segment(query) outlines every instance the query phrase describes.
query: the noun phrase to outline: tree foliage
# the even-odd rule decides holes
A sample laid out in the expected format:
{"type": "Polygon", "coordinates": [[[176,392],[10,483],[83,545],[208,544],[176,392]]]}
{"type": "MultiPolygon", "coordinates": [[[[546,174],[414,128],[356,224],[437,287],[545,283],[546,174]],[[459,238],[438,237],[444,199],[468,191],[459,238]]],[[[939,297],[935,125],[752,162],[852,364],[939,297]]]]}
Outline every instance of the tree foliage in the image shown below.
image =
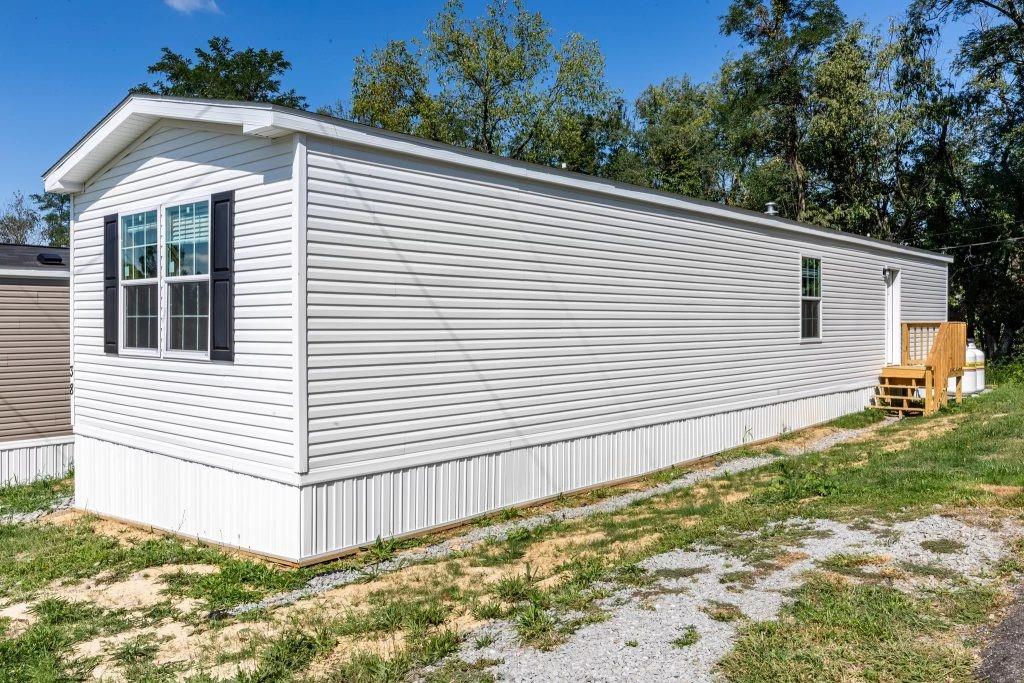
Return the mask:
{"type": "Polygon", "coordinates": [[[957,259],[951,270],[951,315],[969,322],[991,356],[1018,350],[1024,333],[1024,241],[1005,241],[1024,234],[1024,100],[1021,88],[1024,65],[1024,5],[1018,0],[913,0],[905,17],[885,35],[870,31],[861,23],[847,21],[833,0],[733,0],[722,20],[722,32],[741,38],[742,53],[724,62],[717,76],[705,84],[678,77],[648,88],[636,101],[637,129],[633,139],[644,181],[667,190],[758,209],[768,201],[776,202],[785,216],[830,227],[934,249],[952,246],[957,259]],[[943,28],[956,19],[978,27],[962,37],[953,72],[944,72],[935,58],[943,28]]]}
{"type": "Polygon", "coordinates": [[[294,108],[305,108],[307,101],[294,90],[282,91],[280,77],[292,67],[281,51],[249,48],[239,51],[232,48],[228,38],[215,36],[208,41],[208,49],[195,48],[195,61],[164,47],[160,59],[148,67],[148,73],[161,76],[156,80],[136,86],[131,92],[140,93],[273,103],[294,108]]]}
{"type": "Polygon", "coordinates": [[[70,214],[70,199],[68,195],[50,192],[30,195],[43,222],[42,237],[50,246],[68,246],[69,242],[70,214]]]}
{"type": "Polygon", "coordinates": [[[23,193],[15,192],[10,199],[0,214],[0,244],[30,244],[37,239],[39,216],[27,203],[23,193]]]}
{"type": "Polygon", "coordinates": [[[482,151],[600,175],[622,163],[617,157],[626,153],[629,131],[625,103],[604,81],[604,58],[596,44],[572,33],[557,48],[551,41],[551,29],[540,14],[527,11],[520,0],[491,0],[483,17],[467,19],[461,0],[450,0],[426,28],[424,40],[396,40],[356,59],[350,107],[334,109],[361,122],[482,151]]]}
{"type": "MultiPolygon", "coordinates": [[[[647,87],[630,107],[604,79],[605,60],[597,44],[575,33],[555,42],[550,24],[518,0],[489,0],[482,17],[467,17],[461,0],[448,0],[420,39],[394,40],[356,58],[349,105],[325,109],[366,124],[504,156],[579,171],[758,210],[772,200],[786,217],[912,245],[949,250],[958,257],[950,272],[951,316],[967,320],[991,356],[1024,350],[1024,238],[1024,193],[1024,0],[910,0],[906,12],[883,33],[846,18],[835,0],[732,0],[721,19],[721,32],[739,39],[741,48],[705,83],[681,75],[647,87]],[[952,68],[936,59],[945,29],[954,21],[974,27],[961,37],[952,68]]],[[[267,102],[305,108],[305,99],[280,84],[291,65],[278,50],[234,50],[227,38],[215,37],[191,59],[167,49],[149,71],[160,78],[133,91],[267,102]]],[[[26,241],[41,219],[17,194],[0,219],[0,240],[26,241]]],[[[33,194],[49,242],[65,243],[69,207],[62,196],[33,194]]]]}

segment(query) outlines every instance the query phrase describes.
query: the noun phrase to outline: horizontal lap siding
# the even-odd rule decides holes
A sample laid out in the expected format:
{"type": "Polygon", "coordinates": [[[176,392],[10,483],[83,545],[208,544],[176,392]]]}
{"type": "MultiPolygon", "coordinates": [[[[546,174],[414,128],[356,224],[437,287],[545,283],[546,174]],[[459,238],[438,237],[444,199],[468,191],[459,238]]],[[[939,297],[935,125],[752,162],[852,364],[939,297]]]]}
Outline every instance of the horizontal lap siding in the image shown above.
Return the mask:
{"type": "Polygon", "coordinates": [[[17,279],[0,277],[0,442],[70,434],[69,331],[69,292],[67,279],[17,279]]]}
{"type": "Polygon", "coordinates": [[[706,220],[666,209],[319,141],[310,145],[308,176],[308,314],[309,440],[311,469],[379,462],[382,470],[394,456],[489,453],[525,440],[600,432],[612,423],[664,423],[684,412],[713,412],[738,402],[835,391],[872,384],[883,361],[884,311],[883,267],[898,266],[904,269],[904,314],[945,318],[945,265],[817,237],[706,220]],[[823,258],[824,338],[820,344],[799,342],[800,254],[823,258]]]}
{"type": "Polygon", "coordinates": [[[293,353],[292,149],[290,140],[277,142],[210,130],[170,127],[156,130],[87,187],[75,200],[74,279],[75,330],[74,337],[76,431],[131,446],[143,443],[151,450],[203,461],[227,456],[235,461],[218,459],[217,464],[248,461],[262,467],[294,469],[295,437],[294,393],[296,389],[293,353]],[[179,199],[189,201],[226,190],[235,190],[234,297],[235,360],[230,364],[104,354],[102,306],[102,216],[156,208],[179,199]]]}

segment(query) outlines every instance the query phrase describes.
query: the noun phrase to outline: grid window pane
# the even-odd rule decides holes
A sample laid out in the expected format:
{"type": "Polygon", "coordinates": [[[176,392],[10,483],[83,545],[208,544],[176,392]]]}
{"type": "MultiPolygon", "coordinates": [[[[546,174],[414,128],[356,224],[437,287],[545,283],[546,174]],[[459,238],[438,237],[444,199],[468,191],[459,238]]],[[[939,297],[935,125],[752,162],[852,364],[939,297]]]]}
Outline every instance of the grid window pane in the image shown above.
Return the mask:
{"type": "Polygon", "coordinates": [[[802,296],[807,297],[821,297],[821,264],[820,259],[806,257],[802,259],[802,296]]]}
{"type": "Polygon", "coordinates": [[[169,277],[208,274],[209,212],[209,204],[205,201],[165,208],[166,273],[169,277]]]}
{"type": "Polygon", "coordinates": [[[121,216],[121,268],[123,280],[151,279],[157,277],[157,213],[156,210],[121,216]]]}
{"type": "Polygon", "coordinates": [[[209,334],[208,319],[209,283],[203,280],[202,282],[181,282],[169,284],[167,289],[169,301],[169,320],[170,324],[168,345],[171,350],[207,351],[209,334]]]}
{"type": "Polygon", "coordinates": [[[820,335],[820,300],[814,299],[804,299],[801,303],[801,338],[817,339],[820,335]]]}
{"type": "Polygon", "coordinates": [[[158,286],[153,284],[127,286],[123,288],[124,298],[124,347],[139,349],[156,349],[158,345],[158,286]]]}

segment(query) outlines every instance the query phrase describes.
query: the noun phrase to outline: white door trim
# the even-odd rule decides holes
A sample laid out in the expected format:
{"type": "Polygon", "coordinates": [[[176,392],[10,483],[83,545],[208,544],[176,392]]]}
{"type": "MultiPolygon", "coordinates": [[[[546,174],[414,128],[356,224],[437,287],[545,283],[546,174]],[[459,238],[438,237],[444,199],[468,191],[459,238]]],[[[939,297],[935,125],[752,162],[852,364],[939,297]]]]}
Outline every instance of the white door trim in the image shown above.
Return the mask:
{"type": "Polygon", "coordinates": [[[901,328],[901,271],[897,268],[888,267],[884,269],[885,293],[885,362],[889,365],[899,365],[901,360],[901,345],[902,341],[901,328]]]}

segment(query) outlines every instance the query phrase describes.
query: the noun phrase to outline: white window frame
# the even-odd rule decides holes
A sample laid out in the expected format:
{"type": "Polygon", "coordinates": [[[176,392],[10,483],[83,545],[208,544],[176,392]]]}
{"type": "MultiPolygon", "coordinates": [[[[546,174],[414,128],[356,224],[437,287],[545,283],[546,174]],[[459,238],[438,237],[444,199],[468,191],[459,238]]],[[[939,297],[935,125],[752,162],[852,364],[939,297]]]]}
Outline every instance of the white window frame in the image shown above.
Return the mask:
{"type": "Polygon", "coordinates": [[[157,358],[161,356],[162,340],[160,318],[160,311],[161,299],[160,295],[161,253],[160,237],[161,207],[147,206],[121,212],[117,215],[118,301],[118,347],[119,355],[157,358]],[[157,215],[157,277],[129,281],[124,278],[123,247],[123,232],[122,221],[124,217],[155,211],[157,215]],[[157,285],[157,347],[152,349],[125,346],[125,324],[127,297],[125,295],[128,288],[142,285],[157,285]]]}
{"type": "MultiPolygon", "coordinates": [[[[210,282],[210,274],[182,276],[166,276],[166,209],[182,205],[206,202],[209,210],[208,259],[212,259],[210,248],[212,241],[212,210],[210,193],[197,196],[177,198],[159,204],[125,210],[118,214],[118,278],[119,294],[118,307],[119,355],[147,358],[161,358],[210,362],[209,338],[206,351],[170,350],[170,310],[168,292],[170,284],[182,282],[210,282]],[[124,280],[123,275],[121,218],[155,210],[157,214],[157,277],[140,280],[124,280]],[[157,284],[157,335],[158,343],[156,349],[125,347],[125,288],[145,284],[157,284]]],[[[208,317],[211,313],[209,298],[207,304],[208,317]]],[[[208,297],[212,296],[208,286],[208,297]]],[[[208,336],[210,330],[208,321],[208,336]]]]}
{"type": "Polygon", "coordinates": [[[820,254],[808,253],[800,253],[798,259],[798,291],[799,301],[798,328],[797,333],[801,343],[814,344],[822,342],[824,337],[823,331],[824,315],[824,295],[825,291],[824,276],[824,260],[820,254]],[[803,259],[813,259],[818,261],[819,267],[819,294],[817,297],[803,296],[803,259]],[[818,302],[818,322],[817,337],[803,337],[803,304],[805,300],[818,302]]]}
{"type": "Polygon", "coordinates": [[[192,198],[181,198],[161,205],[159,220],[160,272],[161,348],[164,358],[210,361],[210,331],[211,299],[210,274],[212,259],[212,210],[211,195],[203,195],[192,198]],[[166,276],[166,238],[165,215],[166,209],[206,201],[208,212],[207,256],[208,260],[207,273],[202,275],[166,276]],[[170,283],[207,282],[207,347],[206,351],[174,350],[170,348],[170,309],[168,293],[170,283]]]}

